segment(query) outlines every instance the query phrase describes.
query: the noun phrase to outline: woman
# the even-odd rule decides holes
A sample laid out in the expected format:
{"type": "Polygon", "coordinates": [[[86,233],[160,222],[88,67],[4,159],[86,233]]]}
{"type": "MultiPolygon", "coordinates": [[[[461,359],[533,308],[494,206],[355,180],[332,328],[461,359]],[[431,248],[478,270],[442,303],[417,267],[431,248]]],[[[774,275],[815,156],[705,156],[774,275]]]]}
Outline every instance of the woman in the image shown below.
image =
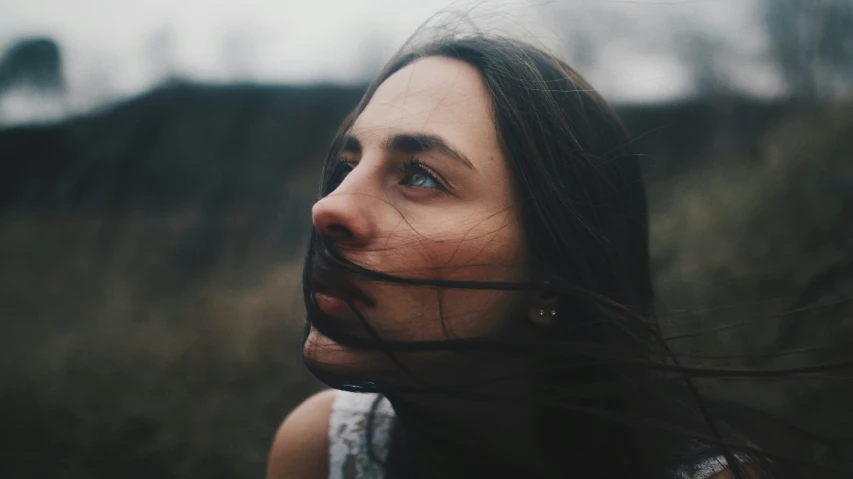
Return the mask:
{"type": "Polygon", "coordinates": [[[640,170],[618,119],[582,78],[561,61],[528,44],[504,38],[477,35],[438,41],[398,55],[388,66],[341,129],[326,164],[319,201],[313,207],[314,232],[305,267],[305,296],[308,313],[303,356],[311,371],[333,388],[307,400],[282,423],[271,451],[268,478],[490,477],[689,478],[769,477],[773,462],[761,460],[755,445],[742,440],[726,425],[709,420],[717,410],[706,404],[691,383],[689,369],[681,367],[663,344],[655,321],[649,263],[646,201],[640,170]]]}

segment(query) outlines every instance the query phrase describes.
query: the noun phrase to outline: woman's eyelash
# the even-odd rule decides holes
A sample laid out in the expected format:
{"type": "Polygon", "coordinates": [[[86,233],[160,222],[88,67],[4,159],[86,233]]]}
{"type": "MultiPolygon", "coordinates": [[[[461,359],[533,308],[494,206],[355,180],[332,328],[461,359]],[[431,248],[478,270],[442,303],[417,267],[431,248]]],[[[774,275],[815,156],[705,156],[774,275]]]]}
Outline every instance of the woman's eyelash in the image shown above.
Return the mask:
{"type": "Polygon", "coordinates": [[[442,178],[430,167],[415,157],[411,157],[405,161],[401,169],[402,174],[410,175],[413,173],[419,173],[427,175],[439,185],[442,189],[446,189],[446,185],[442,178]]]}
{"type": "MultiPolygon", "coordinates": [[[[400,173],[406,177],[410,177],[414,174],[418,173],[426,176],[433,180],[440,189],[447,190],[447,185],[441,176],[430,167],[415,157],[411,157],[404,162],[400,168],[400,173]]],[[[344,177],[355,167],[351,162],[344,158],[337,158],[333,164],[330,180],[333,190],[342,182],[344,177]]]]}

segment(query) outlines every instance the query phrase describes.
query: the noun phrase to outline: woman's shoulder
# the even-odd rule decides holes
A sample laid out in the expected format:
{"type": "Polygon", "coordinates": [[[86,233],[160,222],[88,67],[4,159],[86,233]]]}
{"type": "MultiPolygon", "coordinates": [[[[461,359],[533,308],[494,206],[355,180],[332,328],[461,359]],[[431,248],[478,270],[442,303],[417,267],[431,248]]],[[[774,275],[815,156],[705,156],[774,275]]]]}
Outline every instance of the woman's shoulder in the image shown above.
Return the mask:
{"type": "Polygon", "coordinates": [[[329,473],[328,453],[329,449],[329,430],[330,418],[338,392],[330,389],[319,392],[304,401],[288,415],[278,429],[269,455],[267,469],[267,479],[296,478],[310,479],[327,478],[329,473]]]}

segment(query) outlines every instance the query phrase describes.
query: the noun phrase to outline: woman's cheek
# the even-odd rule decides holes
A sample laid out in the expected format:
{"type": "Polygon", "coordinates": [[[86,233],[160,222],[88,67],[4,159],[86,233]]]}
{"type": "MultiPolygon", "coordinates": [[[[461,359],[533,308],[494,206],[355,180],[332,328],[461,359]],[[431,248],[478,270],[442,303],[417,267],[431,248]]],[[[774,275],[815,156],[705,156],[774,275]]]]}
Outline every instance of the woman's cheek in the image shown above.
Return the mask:
{"type": "Polygon", "coordinates": [[[371,245],[371,250],[355,261],[367,268],[407,277],[442,279],[456,279],[508,281],[517,278],[517,267],[521,262],[520,231],[515,217],[516,213],[514,208],[491,206],[478,202],[460,202],[449,205],[433,206],[420,205],[415,208],[396,208],[392,214],[382,215],[380,231],[377,237],[382,238],[381,242],[371,245]]]}
{"type": "MultiPolygon", "coordinates": [[[[523,276],[522,246],[517,229],[506,216],[495,216],[472,225],[461,223],[454,240],[428,242],[417,260],[424,270],[433,272],[428,277],[443,280],[502,282],[521,281],[523,276]]],[[[518,311],[521,300],[519,293],[497,290],[482,290],[446,288],[442,291],[440,311],[435,311],[443,320],[443,328],[424,328],[423,332],[429,331],[437,336],[429,339],[441,339],[446,331],[451,337],[462,338],[484,337],[500,332],[518,311]]],[[[436,304],[439,299],[432,295],[431,302],[436,304]]],[[[434,316],[428,323],[439,324],[434,316]]]]}
{"type": "Polygon", "coordinates": [[[458,223],[455,240],[437,243],[431,255],[440,264],[446,266],[444,279],[478,280],[485,281],[514,281],[520,278],[522,259],[522,250],[519,229],[508,213],[491,216],[474,222],[458,223]]]}
{"type": "Polygon", "coordinates": [[[446,311],[447,319],[446,328],[453,337],[460,338],[482,338],[491,336],[504,330],[509,322],[517,315],[522,298],[519,293],[508,291],[484,290],[470,291],[457,290],[447,293],[445,298],[448,304],[446,311]]]}

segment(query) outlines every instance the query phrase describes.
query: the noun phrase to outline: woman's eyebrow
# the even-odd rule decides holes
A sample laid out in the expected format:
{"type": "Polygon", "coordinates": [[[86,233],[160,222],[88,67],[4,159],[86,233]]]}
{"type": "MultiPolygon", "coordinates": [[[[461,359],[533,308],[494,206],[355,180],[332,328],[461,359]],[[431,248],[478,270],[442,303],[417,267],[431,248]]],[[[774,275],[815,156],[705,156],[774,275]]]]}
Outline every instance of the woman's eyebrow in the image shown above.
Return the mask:
{"type": "Polygon", "coordinates": [[[474,170],[474,166],[466,156],[452,147],[440,136],[420,133],[412,133],[408,134],[399,134],[389,138],[383,143],[383,150],[401,152],[409,154],[432,150],[458,161],[468,168],[474,170]]]}
{"type": "MultiPolygon", "coordinates": [[[[410,154],[428,151],[435,151],[458,161],[469,169],[476,170],[470,160],[463,154],[451,146],[441,136],[418,133],[411,133],[407,134],[398,134],[383,141],[382,148],[387,151],[410,154]]],[[[362,146],[358,139],[351,135],[348,135],[343,138],[342,147],[342,151],[358,155],[362,154],[362,146]]]]}

